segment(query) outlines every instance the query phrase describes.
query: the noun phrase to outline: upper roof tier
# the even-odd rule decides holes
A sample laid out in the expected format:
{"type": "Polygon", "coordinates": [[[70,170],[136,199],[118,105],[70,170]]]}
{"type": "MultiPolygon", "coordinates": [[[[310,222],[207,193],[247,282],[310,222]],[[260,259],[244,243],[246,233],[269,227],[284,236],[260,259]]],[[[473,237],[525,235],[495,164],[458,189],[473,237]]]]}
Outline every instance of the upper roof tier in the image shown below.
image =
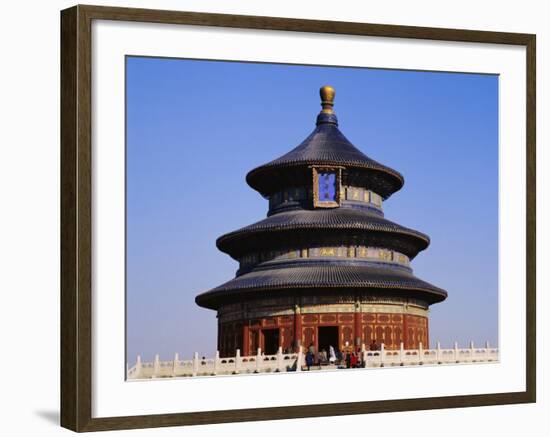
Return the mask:
{"type": "Polygon", "coordinates": [[[366,187],[379,194],[385,199],[402,187],[405,179],[399,172],[381,164],[367,156],[353,145],[339,130],[337,117],[333,110],[335,91],[331,86],[325,86],[320,89],[322,110],[317,117],[316,128],[300,145],[284,155],[268,163],[251,170],[246,177],[247,183],[253,188],[266,197],[287,186],[300,186],[310,182],[311,172],[305,171],[310,165],[345,166],[342,177],[344,181],[349,181],[360,186],[366,187]]]}

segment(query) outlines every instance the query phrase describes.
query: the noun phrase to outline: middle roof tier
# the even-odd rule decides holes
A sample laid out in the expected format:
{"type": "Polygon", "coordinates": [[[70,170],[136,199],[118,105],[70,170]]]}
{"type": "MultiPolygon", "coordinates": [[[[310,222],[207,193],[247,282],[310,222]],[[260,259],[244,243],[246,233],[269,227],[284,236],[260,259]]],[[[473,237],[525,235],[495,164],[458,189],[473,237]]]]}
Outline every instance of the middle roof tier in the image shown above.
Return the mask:
{"type": "Polygon", "coordinates": [[[275,250],[290,247],[294,248],[336,244],[357,244],[385,248],[401,252],[412,259],[421,251],[428,247],[430,240],[428,236],[418,231],[402,226],[374,213],[348,208],[305,210],[301,209],[282,212],[272,215],[260,221],[219,237],[216,242],[218,249],[237,259],[249,253],[265,249],[275,250]]]}

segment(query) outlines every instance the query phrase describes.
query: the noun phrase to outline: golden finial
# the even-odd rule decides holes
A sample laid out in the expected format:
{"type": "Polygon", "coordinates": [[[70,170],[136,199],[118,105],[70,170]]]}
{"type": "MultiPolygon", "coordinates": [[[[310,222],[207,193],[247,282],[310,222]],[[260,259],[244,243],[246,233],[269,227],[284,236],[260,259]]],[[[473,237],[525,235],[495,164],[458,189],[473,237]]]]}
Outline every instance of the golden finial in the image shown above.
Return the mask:
{"type": "Polygon", "coordinates": [[[327,85],[320,88],[320,95],[321,99],[322,111],[324,113],[330,114],[334,113],[333,108],[334,104],[335,90],[332,86],[327,85]]]}

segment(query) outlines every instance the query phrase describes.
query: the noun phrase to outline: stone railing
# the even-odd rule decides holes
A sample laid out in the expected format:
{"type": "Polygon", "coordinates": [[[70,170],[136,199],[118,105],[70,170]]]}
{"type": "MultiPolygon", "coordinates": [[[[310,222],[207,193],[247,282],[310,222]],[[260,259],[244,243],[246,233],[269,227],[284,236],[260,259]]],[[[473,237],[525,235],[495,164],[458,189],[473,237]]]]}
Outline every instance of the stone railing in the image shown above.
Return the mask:
{"type": "MultiPolygon", "coordinates": [[[[242,357],[238,348],[235,357],[221,358],[217,352],[214,358],[199,358],[198,352],[194,354],[194,358],[190,360],[180,360],[177,353],[172,361],[160,361],[158,354],[153,362],[142,362],[139,355],[135,365],[127,369],[127,378],[131,380],[140,379],[224,375],[250,373],[265,373],[274,372],[301,371],[305,369],[305,354],[301,347],[297,353],[284,354],[280,347],[276,355],[264,355],[258,348],[257,355],[242,357]]],[[[457,342],[452,349],[442,349],[438,343],[436,349],[424,349],[421,343],[418,349],[404,349],[402,342],[401,347],[397,349],[386,349],[382,343],[379,350],[369,350],[363,345],[359,355],[361,367],[369,368],[391,366],[430,365],[437,365],[463,363],[472,363],[495,362],[499,359],[498,349],[490,347],[488,343],[482,348],[475,347],[471,342],[469,348],[458,348],[457,342]]],[[[345,368],[345,363],[324,363],[315,365],[311,369],[330,369],[345,368]]]]}
{"type": "Polygon", "coordinates": [[[160,361],[158,354],[153,362],[142,362],[139,355],[135,365],[127,370],[127,379],[134,379],[197,376],[224,375],[230,374],[251,373],[284,372],[294,370],[302,366],[297,363],[303,362],[303,353],[283,354],[281,348],[276,355],[264,355],[259,348],[257,355],[241,357],[238,349],[235,357],[221,358],[217,352],[215,358],[199,358],[198,352],[194,354],[194,358],[190,360],[179,360],[178,353],[172,361],[160,361]]]}
{"type": "Polygon", "coordinates": [[[386,350],[383,344],[379,351],[362,351],[365,367],[401,366],[410,365],[437,364],[473,363],[492,362],[499,361],[498,348],[491,348],[487,342],[484,348],[475,347],[472,341],[469,348],[459,348],[456,342],[453,349],[442,349],[438,343],[436,349],[423,349],[422,344],[419,345],[419,349],[405,350],[402,343],[400,349],[394,350],[386,350]]]}

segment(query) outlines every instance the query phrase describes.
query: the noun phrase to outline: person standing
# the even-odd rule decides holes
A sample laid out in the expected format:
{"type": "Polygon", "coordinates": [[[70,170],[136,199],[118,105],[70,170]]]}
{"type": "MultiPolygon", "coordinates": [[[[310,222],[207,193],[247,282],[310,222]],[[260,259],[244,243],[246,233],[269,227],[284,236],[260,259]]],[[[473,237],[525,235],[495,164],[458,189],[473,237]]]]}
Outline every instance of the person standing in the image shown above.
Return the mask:
{"type": "Polygon", "coordinates": [[[334,364],[336,360],[336,356],[334,347],[331,344],[329,347],[329,360],[330,364],[334,364]]]}
{"type": "Polygon", "coordinates": [[[357,366],[357,357],[355,352],[354,350],[351,354],[350,359],[350,368],[356,368],[357,366]]]}
{"type": "Polygon", "coordinates": [[[307,351],[305,359],[306,360],[307,370],[310,371],[311,367],[314,363],[314,356],[308,349],[308,353],[307,351]]]}
{"type": "Polygon", "coordinates": [[[359,368],[364,367],[363,359],[361,351],[361,348],[357,348],[357,360],[356,367],[359,368]]]}

